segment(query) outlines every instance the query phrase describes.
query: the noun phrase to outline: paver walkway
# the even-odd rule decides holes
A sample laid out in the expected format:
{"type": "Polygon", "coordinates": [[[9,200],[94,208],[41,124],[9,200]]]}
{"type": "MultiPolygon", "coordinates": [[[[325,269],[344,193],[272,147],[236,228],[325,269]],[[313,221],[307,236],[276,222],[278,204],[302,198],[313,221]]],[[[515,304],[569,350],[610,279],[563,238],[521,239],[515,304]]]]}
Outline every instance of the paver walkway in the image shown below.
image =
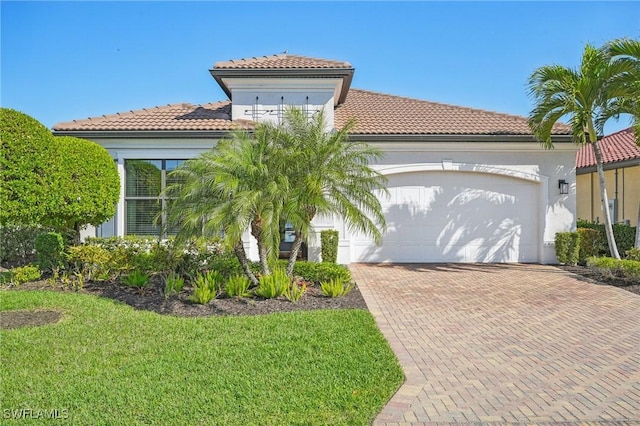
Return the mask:
{"type": "Polygon", "coordinates": [[[640,425],[640,297],[621,289],[584,282],[574,275],[552,266],[534,265],[376,265],[355,264],[349,266],[371,312],[400,361],[406,376],[406,381],[375,420],[374,425],[409,425],[458,423],[589,424],[613,424],[640,425]]]}

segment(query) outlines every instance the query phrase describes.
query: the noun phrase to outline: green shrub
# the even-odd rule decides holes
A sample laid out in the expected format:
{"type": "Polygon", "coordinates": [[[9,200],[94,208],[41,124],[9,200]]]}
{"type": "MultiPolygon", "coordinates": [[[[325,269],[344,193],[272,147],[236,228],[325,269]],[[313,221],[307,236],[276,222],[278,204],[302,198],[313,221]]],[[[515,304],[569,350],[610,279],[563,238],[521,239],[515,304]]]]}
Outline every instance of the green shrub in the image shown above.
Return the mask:
{"type": "Polygon", "coordinates": [[[586,264],[586,259],[592,256],[598,256],[601,244],[600,234],[597,230],[589,228],[578,228],[577,231],[580,235],[579,242],[579,255],[578,262],[582,265],[586,264]]]}
{"type": "Polygon", "coordinates": [[[185,282],[183,277],[182,277],[173,271],[167,275],[164,279],[165,284],[163,293],[166,299],[170,296],[178,294],[182,291],[185,282]]]}
{"type": "Polygon", "coordinates": [[[149,275],[137,270],[135,270],[122,278],[122,283],[130,287],[135,287],[141,289],[147,287],[149,283],[149,275]]]}
{"type": "Polygon", "coordinates": [[[38,234],[35,243],[36,253],[39,267],[44,271],[56,271],[64,266],[64,242],[61,234],[54,232],[38,234]]]}
{"type": "Polygon", "coordinates": [[[0,226],[0,261],[21,261],[25,262],[31,258],[35,253],[35,242],[38,235],[48,230],[39,226],[4,225],[6,226],[0,226]]]}
{"type": "Polygon", "coordinates": [[[3,282],[8,279],[10,283],[16,286],[28,282],[35,281],[41,278],[41,270],[37,266],[33,265],[24,265],[26,266],[17,267],[10,269],[9,273],[3,277],[3,282]]]}
{"type": "Polygon", "coordinates": [[[632,248],[625,253],[627,259],[630,260],[640,261],[640,248],[632,248]]]}
{"type": "Polygon", "coordinates": [[[1,226],[14,225],[34,226],[43,222],[58,206],[58,201],[53,190],[55,183],[54,174],[50,173],[52,169],[52,164],[56,164],[59,156],[57,147],[52,134],[44,125],[33,118],[21,112],[6,108],[0,108],[0,183],[0,222],[1,226]]]}
{"type": "Polygon", "coordinates": [[[628,278],[634,278],[640,280],[640,261],[637,260],[623,259],[620,262],[620,266],[624,276],[628,278]]]}
{"type": "Polygon", "coordinates": [[[296,281],[292,281],[283,294],[288,301],[292,302],[296,302],[306,293],[307,287],[307,283],[303,281],[298,282],[296,281]]]}
{"type": "Polygon", "coordinates": [[[337,230],[321,230],[321,256],[322,262],[336,263],[337,259],[338,248],[339,242],[339,235],[337,230]]]}
{"type": "Polygon", "coordinates": [[[228,278],[227,284],[225,288],[225,292],[228,297],[246,297],[250,295],[248,290],[250,283],[249,279],[244,275],[239,274],[235,274],[228,278]]]}
{"type": "Polygon", "coordinates": [[[89,281],[94,280],[105,280],[110,279],[114,272],[111,265],[112,257],[108,250],[100,246],[88,244],[70,247],[68,248],[66,257],[71,269],[77,274],[81,274],[83,278],[89,281]]]}
{"type": "Polygon", "coordinates": [[[590,257],[587,262],[587,266],[597,269],[602,273],[625,278],[636,279],[640,279],[640,261],[625,259],[620,260],[608,257],[590,257]]]}
{"type": "Polygon", "coordinates": [[[354,287],[354,283],[347,283],[340,279],[332,279],[332,280],[321,283],[321,289],[324,295],[332,298],[346,296],[354,287]]]}
{"type": "Polygon", "coordinates": [[[216,271],[208,271],[204,273],[200,273],[195,276],[192,284],[193,288],[193,292],[189,299],[193,302],[200,304],[206,304],[216,297],[220,294],[223,281],[222,275],[216,271]]]}
{"type": "MultiPolygon", "coordinates": [[[[324,281],[329,281],[332,279],[341,279],[347,282],[351,281],[351,274],[349,270],[346,266],[342,265],[324,262],[319,262],[297,261],[294,266],[294,275],[298,276],[306,280],[317,284],[324,281]]],[[[286,265],[286,261],[282,261],[281,266],[286,265]]]]}
{"type": "MultiPolygon", "coordinates": [[[[220,238],[201,238],[187,241],[176,247],[176,251],[181,253],[181,257],[179,267],[179,272],[188,275],[192,275],[209,270],[220,270],[229,264],[232,271],[235,267],[233,261],[235,257],[231,250],[226,250],[220,238]]],[[[226,276],[229,276],[236,272],[222,273],[226,276]]]]}
{"type": "Polygon", "coordinates": [[[287,275],[285,270],[281,268],[278,268],[273,270],[270,275],[264,275],[259,277],[259,285],[255,292],[255,294],[266,299],[282,296],[289,286],[291,281],[287,275]]]}
{"type": "MultiPolygon", "coordinates": [[[[612,227],[614,236],[619,253],[623,254],[630,249],[634,247],[635,241],[635,236],[636,228],[629,225],[619,224],[613,224],[612,227]]],[[[597,230],[600,234],[600,242],[601,240],[599,254],[603,256],[608,256],[610,253],[604,224],[581,220],[580,219],[577,223],[578,228],[588,228],[597,230]]]]}
{"type": "Polygon", "coordinates": [[[558,262],[562,264],[572,265],[576,265],[579,259],[580,241],[580,234],[577,232],[563,232],[559,233],[556,233],[555,242],[555,249],[558,262]]]}

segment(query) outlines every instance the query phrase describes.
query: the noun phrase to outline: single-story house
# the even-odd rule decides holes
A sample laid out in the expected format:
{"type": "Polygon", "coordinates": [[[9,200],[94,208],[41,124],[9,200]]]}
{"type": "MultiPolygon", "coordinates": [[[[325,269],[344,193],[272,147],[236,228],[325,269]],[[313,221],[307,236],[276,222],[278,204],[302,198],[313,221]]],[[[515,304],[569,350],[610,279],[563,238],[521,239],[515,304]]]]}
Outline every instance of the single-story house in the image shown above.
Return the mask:
{"type": "MultiPolygon", "coordinates": [[[[602,138],[599,143],[603,158],[603,165],[611,218],[613,223],[627,223],[635,227],[638,223],[638,210],[640,206],[640,148],[636,145],[635,136],[632,128],[627,128],[602,138]]],[[[595,156],[591,144],[579,148],[576,157],[577,218],[581,219],[600,222],[604,220],[595,156]]]]}
{"type": "MultiPolygon", "coordinates": [[[[81,137],[94,141],[107,149],[116,161],[122,180],[121,196],[116,217],[96,230],[98,236],[158,233],[152,219],[159,210],[158,193],[167,183],[167,174],[183,161],[206,151],[231,129],[252,130],[256,122],[263,120],[279,121],[286,106],[299,106],[310,114],[324,109],[328,130],[341,127],[352,117],[357,123],[351,139],[368,143],[384,151],[384,159],[372,165],[388,178],[389,196],[380,196],[388,228],[379,247],[368,237],[350,232],[338,218],[318,218],[315,222],[315,231],[332,228],[340,231],[338,262],[555,262],[554,239],[556,232],[575,230],[576,214],[575,185],[575,146],[572,142],[569,127],[559,123],[553,130],[554,150],[545,150],[532,136],[525,117],[439,103],[351,88],[355,68],[348,62],[307,57],[289,54],[217,62],[210,72],[229,99],[202,105],[179,103],[60,123],[54,126],[54,134],[81,137]]],[[[307,242],[309,260],[319,258],[319,239],[316,235],[307,242]]],[[[257,257],[256,243],[247,235],[245,244],[251,256],[257,257]]]]}

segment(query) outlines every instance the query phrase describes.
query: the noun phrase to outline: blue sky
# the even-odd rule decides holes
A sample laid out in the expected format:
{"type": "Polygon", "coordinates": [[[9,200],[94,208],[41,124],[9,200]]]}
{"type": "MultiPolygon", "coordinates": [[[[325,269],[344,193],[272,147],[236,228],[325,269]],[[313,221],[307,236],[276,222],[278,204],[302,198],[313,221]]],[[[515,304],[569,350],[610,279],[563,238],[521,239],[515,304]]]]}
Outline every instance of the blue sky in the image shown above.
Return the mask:
{"type": "MultiPolygon", "coordinates": [[[[524,84],[535,67],[555,63],[567,66],[577,66],[585,43],[599,45],[616,37],[640,37],[640,2],[192,2],[25,2],[1,1],[1,105],[28,113],[50,128],[57,122],[178,102],[203,103],[227,99],[208,72],[216,61],[287,52],[307,56],[349,61],[357,70],[351,87],[526,116],[532,106],[524,84]]],[[[607,133],[629,126],[627,118],[607,126],[607,133]]]]}

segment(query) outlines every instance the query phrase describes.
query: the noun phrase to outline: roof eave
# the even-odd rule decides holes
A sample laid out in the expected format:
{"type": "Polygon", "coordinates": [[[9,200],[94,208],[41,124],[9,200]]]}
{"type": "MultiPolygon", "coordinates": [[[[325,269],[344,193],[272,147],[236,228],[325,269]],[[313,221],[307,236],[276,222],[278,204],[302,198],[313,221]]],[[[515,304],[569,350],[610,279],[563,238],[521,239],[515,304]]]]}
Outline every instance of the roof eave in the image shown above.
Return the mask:
{"type": "Polygon", "coordinates": [[[213,69],[209,70],[210,73],[223,90],[230,100],[232,100],[232,94],[228,87],[222,79],[232,77],[239,78],[257,78],[261,77],[272,78],[292,78],[296,77],[309,78],[335,78],[337,77],[342,79],[342,86],[338,104],[344,103],[352,81],[355,69],[351,67],[349,68],[319,68],[301,69],[280,68],[258,69],[260,68],[244,69],[213,69]]]}
{"type": "MultiPolygon", "coordinates": [[[[620,161],[616,161],[608,162],[603,164],[603,169],[606,171],[615,169],[632,167],[636,166],[640,166],[640,158],[633,158],[631,159],[627,159],[620,161]]],[[[579,167],[576,168],[576,174],[580,175],[585,174],[593,173],[597,171],[597,165],[589,165],[591,166],[579,167]]]]}
{"type": "MultiPolygon", "coordinates": [[[[362,134],[354,133],[349,135],[351,140],[374,143],[379,142],[539,142],[533,135],[511,134],[362,134]]],[[[572,143],[572,135],[552,135],[553,143],[572,143]]]]}
{"type": "MultiPolygon", "coordinates": [[[[138,130],[54,130],[53,131],[54,136],[71,136],[81,138],[173,138],[197,138],[218,139],[227,135],[232,131],[237,129],[221,130],[146,130],[142,131],[138,130]]],[[[244,129],[250,131],[250,129],[244,129]]]]}

